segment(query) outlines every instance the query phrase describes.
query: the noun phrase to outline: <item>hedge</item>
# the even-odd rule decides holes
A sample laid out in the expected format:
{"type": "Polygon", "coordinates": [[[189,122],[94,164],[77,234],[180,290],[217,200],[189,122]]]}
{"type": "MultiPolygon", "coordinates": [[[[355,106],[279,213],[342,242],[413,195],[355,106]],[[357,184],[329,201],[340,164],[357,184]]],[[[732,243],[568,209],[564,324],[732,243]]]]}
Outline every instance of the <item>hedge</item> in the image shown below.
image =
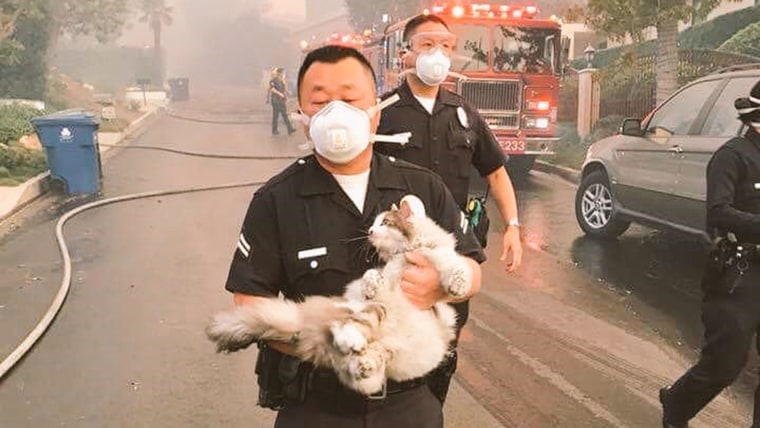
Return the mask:
{"type": "MultiPolygon", "coordinates": [[[[683,49],[703,49],[712,50],[716,49],[742,29],[760,21],[760,6],[753,6],[720,16],[714,19],[688,28],[680,33],[678,39],[679,47],[683,49]]],[[[637,56],[648,56],[656,54],[656,40],[648,40],[635,46],[627,45],[597,51],[595,55],[594,66],[598,68],[603,68],[611,64],[626,52],[633,48],[637,56]]],[[[578,69],[585,68],[586,64],[585,59],[581,58],[572,61],[571,66],[578,69]]],[[[760,57],[760,52],[753,55],[760,57]]],[[[746,51],[741,53],[748,54],[746,51]]]]}
{"type": "Polygon", "coordinates": [[[754,23],[760,21],[760,5],[746,8],[717,17],[711,20],[689,28],[680,33],[679,38],[679,45],[684,48],[716,49],[739,31],[754,23]]]}
{"type": "Polygon", "coordinates": [[[34,132],[31,119],[46,113],[30,107],[18,105],[0,106],[0,185],[16,185],[42,172],[47,169],[45,153],[41,151],[29,150],[19,145],[18,140],[23,136],[34,132]]]}
{"type": "Polygon", "coordinates": [[[718,49],[720,51],[754,56],[760,58],[760,21],[757,22],[746,27],[737,33],[721,45],[718,49]]]}

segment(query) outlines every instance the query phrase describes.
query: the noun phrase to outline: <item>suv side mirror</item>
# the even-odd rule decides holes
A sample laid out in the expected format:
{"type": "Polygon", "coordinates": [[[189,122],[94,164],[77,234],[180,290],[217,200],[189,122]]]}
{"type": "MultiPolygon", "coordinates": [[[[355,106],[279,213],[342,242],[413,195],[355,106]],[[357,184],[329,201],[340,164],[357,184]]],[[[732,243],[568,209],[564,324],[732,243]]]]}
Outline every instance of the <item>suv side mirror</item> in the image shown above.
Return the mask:
{"type": "Polygon", "coordinates": [[[631,136],[640,137],[644,135],[642,128],[641,130],[642,123],[641,119],[635,118],[627,118],[623,120],[623,121],[619,130],[620,134],[627,136],[631,136]]]}

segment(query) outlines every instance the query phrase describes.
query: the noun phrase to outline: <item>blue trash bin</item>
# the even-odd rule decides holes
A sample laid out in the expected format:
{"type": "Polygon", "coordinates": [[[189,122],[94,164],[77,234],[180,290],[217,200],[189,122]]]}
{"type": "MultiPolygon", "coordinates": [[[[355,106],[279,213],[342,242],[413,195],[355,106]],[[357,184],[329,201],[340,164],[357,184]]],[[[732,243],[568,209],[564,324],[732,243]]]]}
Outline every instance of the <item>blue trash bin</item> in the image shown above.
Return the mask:
{"type": "Polygon", "coordinates": [[[97,193],[100,189],[101,172],[97,136],[99,124],[93,113],[81,110],[69,110],[31,119],[47,155],[48,164],[52,178],[63,181],[69,194],[86,194],[97,193]]]}

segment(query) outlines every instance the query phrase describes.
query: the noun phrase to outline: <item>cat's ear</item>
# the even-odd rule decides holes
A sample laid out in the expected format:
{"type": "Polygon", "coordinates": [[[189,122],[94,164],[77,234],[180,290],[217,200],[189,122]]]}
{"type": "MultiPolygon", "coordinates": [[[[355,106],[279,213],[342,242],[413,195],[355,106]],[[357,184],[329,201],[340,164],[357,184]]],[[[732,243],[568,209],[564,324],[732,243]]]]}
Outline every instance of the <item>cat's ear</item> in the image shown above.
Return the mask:
{"type": "Polygon", "coordinates": [[[412,210],[409,203],[405,201],[400,202],[400,207],[399,212],[402,218],[405,220],[409,219],[413,214],[412,210]]]}
{"type": "Polygon", "coordinates": [[[396,204],[392,204],[391,209],[391,211],[395,211],[394,212],[399,210],[399,208],[396,204]]]}
{"type": "Polygon", "coordinates": [[[419,217],[425,217],[426,215],[425,208],[423,203],[420,198],[414,195],[409,194],[403,197],[400,202],[402,213],[406,219],[412,215],[419,217]],[[403,212],[406,208],[406,213],[403,212]]]}

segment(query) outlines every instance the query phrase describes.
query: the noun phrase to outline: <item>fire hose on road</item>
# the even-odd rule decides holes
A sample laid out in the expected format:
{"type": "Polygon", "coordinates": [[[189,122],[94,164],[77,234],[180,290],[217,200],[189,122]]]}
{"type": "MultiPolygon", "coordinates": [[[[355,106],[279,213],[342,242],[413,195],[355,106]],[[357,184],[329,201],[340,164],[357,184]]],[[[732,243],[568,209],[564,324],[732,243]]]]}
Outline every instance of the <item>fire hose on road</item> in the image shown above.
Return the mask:
{"type": "MultiPolygon", "coordinates": [[[[164,196],[218,190],[258,186],[265,184],[262,180],[206,186],[197,186],[177,189],[153,191],[114,197],[100,200],[86,204],[66,212],[58,221],[56,228],[56,238],[63,263],[63,275],[59,289],[50,306],[38,323],[19,345],[0,364],[0,380],[30,351],[48,329],[57,315],[61,310],[70,290],[72,268],[71,259],[62,229],[69,220],[86,211],[107,205],[134,200],[164,196]]],[[[150,146],[140,145],[128,146],[100,144],[104,147],[115,147],[129,149],[155,150],[190,156],[219,159],[274,160],[297,159],[297,156],[231,155],[223,155],[192,152],[156,146],[150,146]]]]}

